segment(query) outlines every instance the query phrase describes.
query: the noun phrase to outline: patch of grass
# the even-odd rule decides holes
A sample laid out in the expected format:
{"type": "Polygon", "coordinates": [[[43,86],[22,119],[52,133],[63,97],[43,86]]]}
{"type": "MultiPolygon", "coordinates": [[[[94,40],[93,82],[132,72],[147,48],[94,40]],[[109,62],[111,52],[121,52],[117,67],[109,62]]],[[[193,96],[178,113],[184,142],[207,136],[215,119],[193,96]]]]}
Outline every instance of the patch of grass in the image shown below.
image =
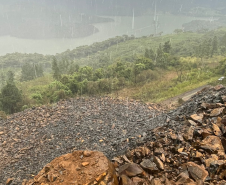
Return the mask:
{"type": "Polygon", "coordinates": [[[44,89],[45,91],[46,86],[50,84],[52,81],[53,83],[53,78],[51,74],[46,74],[45,76],[32,80],[33,81],[19,82],[18,81],[17,86],[21,91],[22,89],[23,94],[27,96],[28,96],[34,93],[39,93],[43,91],[44,89]]]}
{"type": "Polygon", "coordinates": [[[194,77],[193,79],[181,82],[177,82],[176,77],[177,79],[177,76],[175,72],[171,71],[163,75],[162,78],[145,84],[141,86],[138,85],[138,86],[130,88],[126,88],[114,94],[113,96],[118,96],[124,98],[128,97],[134,99],[138,99],[146,102],[159,103],[167,99],[177,96],[186,92],[197,88],[201,86],[207,85],[214,82],[217,82],[219,76],[212,74],[204,73],[200,75],[199,74],[199,78],[194,77]]]}

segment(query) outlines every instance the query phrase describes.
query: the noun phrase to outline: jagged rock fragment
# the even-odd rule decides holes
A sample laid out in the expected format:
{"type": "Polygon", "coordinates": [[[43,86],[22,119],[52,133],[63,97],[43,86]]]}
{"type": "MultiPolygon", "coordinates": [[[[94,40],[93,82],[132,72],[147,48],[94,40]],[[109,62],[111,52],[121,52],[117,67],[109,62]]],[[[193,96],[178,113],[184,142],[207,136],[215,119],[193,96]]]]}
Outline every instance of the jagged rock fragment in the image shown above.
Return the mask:
{"type": "Polygon", "coordinates": [[[225,87],[221,84],[214,87],[215,92],[216,91],[219,91],[224,89],[225,87]]]}
{"type": "Polygon", "coordinates": [[[10,185],[13,181],[14,179],[13,178],[9,178],[8,180],[7,178],[6,185],[10,185]]]}
{"type": "Polygon", "coordinates": [[[162,185],[161,181],[159,180],[161,179],[155,178],[151,180],[151,185],[162,185]]]}
{"type": "Polygon", "coordinates": [[[148,159],[143,159],[143,160],[140,164],[141,167],[147,170],[151,170],[149,171],[154,172],[160,171],[159,170],[156,165],[155,163],[148,159]]]}
{"type": "Polygon", "coordinates": [[[218,156],[214,154],[212,154],[211,157],[205,160],[205,164],[207,168],[210,166],[211,162],[218,160],[218,156]]]}
{"type": "Polygon", "coordinates": [[[133,177],[132,180],[133,181],[135,185],[147,185],[149,184],[145,181],[146,180],[138,177],[133,177]]]}
{"type": "Polygon", "coordinates": [[[184,139],[188,141],[188,140],[192,140],[193,139],[193,135],[194,129],[195,128],[189,127],[185,132],[183,135],[184,139]]]}
{"type": "Polygon", "coordinates": [[[164,170],[164,164],[163,163],[158,157],[154,156],[154,162],[156,165],[160,170],[164,170]]]}
{"type": "Polygon", "coordinates": [[[123,175],[123,174],[128,176],[129,177],[133,177],[138,175],[142,175],[144,172],[142,168],[137,164],[133,163],[129,163],[131,164],[126,164],[120,167],[119,170],[119,174],[120,176],[123,175]]]}
{"type": "Polygon", "coordinates": [[[209,168],[209,172],[211,177],[214,177],[214,174],[215,176],[218,171],[219,173],[220,167],[224,164],[226,163],[222,160],[214,160],[216,161],[212,161],[210,164],[209,168]]]}
{"type": "Polygon", "coordinates": [[[185,165],[187,166],[188,173],[189,171],[189,176],[195,180],[197,182],[202,181],[203,183],[208,175],[208,172],[203,168],[193,162],[189,162],[185,165]]]}
{"type": "Polygon", "coordinates": [[[120,181],[120,185],[135,185],[135,184],[130,178],[125,175],[122,175],[120,181]]]}
{"type": "Polygon", "coordinates": [[[223,134],[222,133],[220,129],[216,124],[212,124],[212,128],[215,135],[219,137],[223,134]]]}
{"type": "Polygon", "coordinates": [[[181,184],[194,183],[194,181],[192,179],[191,180],[187,171],[184,172],[180,173],[178,177],[177,178],[175,183],[177,184],[181,184]]]}
{"type": "Polygon", "coordinates": [[[191,114],[191,118],[195,121],[196,121],[200,123],[202,123],[203,115],[203,114],[198,115],[196,114],[192,115],[191,114]]]}
{"type": "Polygon", "coordinates": [[[223,154],[224,156],[225,152],[224,154],[224,149],[220,138],[216,136],[210,136],[206,137],[200,144],[200,147],[205,150],[206,150],[211,153],[218,153],[219,155],[223,154]]]}
{"type": "Polygon", "coordinates": [[[222,114],[225,108],[223,106],[222,108],[218,108],[213,110],[210,114],[211,117],[216,117],[222,114]]]}

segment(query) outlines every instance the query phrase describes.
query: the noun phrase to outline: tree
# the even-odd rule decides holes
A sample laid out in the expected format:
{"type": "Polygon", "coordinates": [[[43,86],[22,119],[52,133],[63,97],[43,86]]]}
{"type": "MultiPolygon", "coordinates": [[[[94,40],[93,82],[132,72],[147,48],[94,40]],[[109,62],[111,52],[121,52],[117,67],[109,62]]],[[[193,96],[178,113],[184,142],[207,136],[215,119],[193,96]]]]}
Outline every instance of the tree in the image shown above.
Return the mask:
{"type": "Polygon", "coordinates": [[[1,91],[1,95],[0,102],[1,102],[3,111],[4,111],[9,114],[15,113],[15,112],[19,111],[21,107],[19,103],[21,102],[22,98],[21,92],[19,90],[14,83],[7,82],[7,84],[3,87],[1,91]]]}
{"type": "Polygon", "coordinates": [[[218,52],[218,38],[215,36],[212,43],[212,50],[211,57],[216,53],[218,52]]]}
{"type": "Polygon", "coordinates": [[[135,63],[133,70],[135,79],[135,83],[137,83],[137,76],[141,71],[145,69],[145,65],[141,63],[135,63]]]}
{"type": "Polygon", "coordinates": [[[171,44],[170,41],[168,41],[164,43],[163,50],[165,53],[170,53],[171,48],[171,44]]]}
{"type": "Polygon", "coordinates": [[[0,84],[2,88],[5,84],[6,78],[6,77],[4,73],[2,72],[0,75],[0,84]]]}
{"type": "Polygon", "coordinates": [[[36,64],[35,67],[35,72],[37,76],[37,77],[41,77],[45,74],[43,74],[44,70],[43,72],[43,68],[42,64],[36,64]]]}
{"type": "Polygon", "coordinates": [[[8,71],[7,74],[7,81],[6,79],[7,83],[14,83],[14,77],[15,75],[12,71],[8,71]]]}
{"type": "Polygon", "coordinates": [[[21,75],[21,79],[19,80],[23,81],[27,81],[35,79],[35,78],[43,76],[43,69],[41,64],[31,64],[27,62],[28,63],[25,63],[22,67],[21,75]]]}
{"type": "Polygon", "coordinates": [[[143,55],[147,58],[149,58],[153,60],[154,61],[156,57],[156,55],[154,51],[152,50],[154,49],[145,49],[145,54],[143,55]]]}
{"type": "Polygon", "coordinates": [[[221,43],[221,45],[226,47],[226,32],[220,41],[221,43]]]}
{"type": "Polygon", "coordinates": [[[104,76],[104,72],[103,68],[100,68],[96,69],[93,76],[93,80],[96,81],[99,79],[102,79],[104,76]]]}
{"type": "Polygon", "coordinates": [[[162,45],[160,44],[158,49],[157,50],[156,64],[158,67],[165,68],[166,67],[166,63],[164,53],[162,47],[162,45]]]}
{"type": "Polygon", "coordinates": [[[53,77],[55,80],[59,80],[61,77],[60,70],[59,70],[56,58],[53,58],[52,65],[53,77]]]}
{"type": "Polygon", "coordinates": [[[21,77],[21,81],[27,81],[35,79],[35,71],[33,65],[29,64],[31,63],[26,63],[22,66],[21,77]]]}

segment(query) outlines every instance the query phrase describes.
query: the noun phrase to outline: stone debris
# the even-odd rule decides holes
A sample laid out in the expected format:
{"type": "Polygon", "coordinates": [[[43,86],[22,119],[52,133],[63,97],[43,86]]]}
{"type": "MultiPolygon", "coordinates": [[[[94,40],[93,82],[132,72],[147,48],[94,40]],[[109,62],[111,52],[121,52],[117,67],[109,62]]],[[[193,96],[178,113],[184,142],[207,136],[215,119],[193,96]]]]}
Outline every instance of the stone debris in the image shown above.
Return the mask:
{"type": "MultiPolygon", "coordinates": [[[[30,179],[42,169],[45,165],[49,163],[55,158],[68,153],[78,150],[94,150],[103,152],[110,160],[115,156],[123,154],[129,149],[145,143],[147,141],[151,139],[150,131],[160,123],[165,124],[166,117],[161,115],[164,111],[159,105],[153,104],[147,104],[132,100],[113,99],[109,97],[102,98],[80,98],[64,100],[52,105],[46,105],[39,107],[35,107],[9,116],[7,120],[0,120],[0,185],[4,184],[8,178],[14,178],[12,185],[17,185],[22,183],[23,179],[30,179]]],[[[89,151],[82,156],[84,158],[90,156],[89,151]]]]}
{"type": "MultiPolygon", "coordinates": [[[[176,118],[174,125],[178,122],[178,127],[168,125],[161,127],[152,130],[152,134],[156,137],[154,141],[146,142],[143,147],[148,148],[150,152],[147,155],[137,154],[137,148],[129,151],[126,155],[131,162],[137,163],[144,171],[146,175],[144,176],[136,175],[143,180],[139,180],[140,184],[148,184],[183,185],[212,185],[217,184],[221,185],[226,184],[226,135],[224,135],[225,131],[226,116],[224,110],[226,105],[226,101],[217,102],[213,98],[212,102],[208,99],[206,103],[197,101],[198,106],[196,107],[196,111],[189,115],[186,114],[176,118]]],[[[123,162],[117,164],[117,169],[121,170],[127,163],[122,157],[118,157],[118,160],[123,162]]],[[[137,181],[127,175],[127,176],[135,185],[137,181]]],[[[220,92],[219,88],[213,88],[215,91],[220,92]]],[[[218,94],[217,93],[218,99],[221,99],[218,94]]],[[[222,100],[226,100],[225,96],[222,100]]],[[[221,87],[220,89],[226,89],[221,87]]],[[[119,174],[118,173],[120,179],[120,172],[119,174]]]]}
{"type": "MultiPolygon", "coordinates": [[[[27,158],[29,164],[26,169],[18,168],[32,174],[39,174],[29,182],[37,180],[41,183],[46,184],[53,184],[57,181],[60,185],[60,176],[62,180],[72,173],[59,172],[60,166],[53,162],[60,159],[73,168],[73,173],[78,174],[77,180],[68,182],[68,184],[85,184],[89,182],[96,184],[111,184],[118,183],[121,185],[134,184],[155,185],[183,185],[213,185],[217,184],[221,185],[226,184],[226,118],[225,109],[226,103],[224,100],[226,95],[226,91],[224,87],[210,87],[199,92],[188,101],[180,107],[167,113],[163,113],[148,121],[155,126],[153,128],[144,123],[142,116],[135,120],[136,124],[128,131],[129,124],[120,129],[119,134],[127,136],[122,138],[114,145],[119,135],[114,135],[115,139],[111,136],[112,132],[121,124],[109,123],[109,132],[104,136],[95,135],[96,140],[90,144],[104,145],[100,148],[108,158],[112,158],[112,165],[108,162],[103,162],[107,167],[100,173],[96,173],[99,168],[95,165],[96,161],[92,158],[94,152],[84,151],[73,152],[60,157],[52,161],[53,165],[46,165],[40,172],[32,171],[32,165],[37,164],[41,161],[34,162],[35,157],[27,158]],[[85,176],[96,179],[87,182],[85,176]],[[111,174],[109,178],[106,177],[109,173],[110,166],[112,166],[111,174]],[[111,150],[111,146],[116,146],[115,151],[111,150]],[[73,160],[73,154],[76,154],[76,160],[73,160]],[[106,142],[109,138],[113,139],[107,143],[106,142]],[[143,126],[137,127],[140,123],[143,126]],[[100,144],[99,140],[104,140],[100,144]],[[113,151],[112,155],[108,155],[113,151]],[[97,178],[95,174],[99,174],[97,178]]],[[[10,158],[6,157],[7,161],[14,160],[14,164],[24,156],[28,157],[32,150],[32,156],[37,154],[36,150],[39,145],[29,146],[27,145],[20,148],[16,155],[10,158]]],[[[48,143],[48,147],[53,147],[57,153],[59,143],[52,139],[54,136],[47,134],[42,136],[40,143],[45,150],[45,143],[48,143]],[[52,145],[49,145],[49,141],[52,141],[52,145]]],[[[14,178],[12,183],[19,184],[18,175],[13,176],[15,169],[8,170],[7,166],[0,167],[0,168],[10,172],[4,182],[10,177],[14,178]]],[[[84,132],[80,135],[78,130],[75,134],[82,138],[81,142],[84,146],[92,149],[83,138],[85,133],[89,136],[90,132],[84,132]]],[[[16,132],[8,135],[18,143],[24,142],[21,138],[17,138],[16,132]]],[[[2,151],[9,152],[13,149],[9,147],[13,142],[7,139],[6,148],[2,151]]],[[[4,132],[10,133],[9,128],[3,123],[4,132]]],[[[14,120],[11,120],[14,130],[21,129],[14,124],[14,120]]],[[[53,122],[51,128],[59,127],[59,123],[53,122]]],[[[73,128],[67,130],[62,127],[61,131],[66,133],[73,128]]],[[[70,135],[64,135],[68,142],[70,141],[70,135]]],[[[107,120],[103,122],[99,121],[97,125],[103,125],[107,120]]],[[[15,149],[21,144],[13,145],[15,149]]],[[[107,132],[103,128],[100,133],[107,132]]],[[[70,122],[65,122],[64,125],[68,124],[71,126],[70,122]]],[[[38,159],[44,159],[46,155],[38,159]]],[[[24,181],[25,185],[30,181],[24,181]]],[[[118,111],[117,114],[124,114],[118,111]]],[[[105,111],[104,116],[108,117],[105,111]]],[[[20,178],[22,183],[24,178],[20,178]]],[[[83,115],[85,118],[89,115],[83,115]]],[[[62,146],[68,146],[63,143],[62,146]]],[[[47,125],[46,129],[50,130],[47,125]]],[[[48,154],[52,157],[55,155],[48,154]]]]}

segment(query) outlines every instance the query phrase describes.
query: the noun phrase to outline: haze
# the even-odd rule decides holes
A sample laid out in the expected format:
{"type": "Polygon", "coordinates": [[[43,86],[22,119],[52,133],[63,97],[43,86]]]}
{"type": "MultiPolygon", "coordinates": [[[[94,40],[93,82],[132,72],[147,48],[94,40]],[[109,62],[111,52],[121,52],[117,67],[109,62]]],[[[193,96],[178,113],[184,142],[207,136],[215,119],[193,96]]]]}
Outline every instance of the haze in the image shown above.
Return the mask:
{"type": "MultiPolygon", "coordinates": [[[[0,55],[16,52],[31,53],[53,54],[62,52],[68,49],[73,49],[82,45],[86,45],[105,40],[112,37],[124,35],[135,35],[136,37],[145,36],[155,33],[154,17],[155,9],[155,0],[143,0],[139,1],[135,0],[67,0],[63,1],[59,0],[1,0],[0,7],[1,12],[0,17],[0,55]]],[[[223,0],[168,0],[156,1],[156,10],[158,14],[158,32],[164,34],[172,33],[176,28],[182,28],[182,24],[195,20],[213,19],[226,13],[225,8],[226,2],[223,0]]]]}

